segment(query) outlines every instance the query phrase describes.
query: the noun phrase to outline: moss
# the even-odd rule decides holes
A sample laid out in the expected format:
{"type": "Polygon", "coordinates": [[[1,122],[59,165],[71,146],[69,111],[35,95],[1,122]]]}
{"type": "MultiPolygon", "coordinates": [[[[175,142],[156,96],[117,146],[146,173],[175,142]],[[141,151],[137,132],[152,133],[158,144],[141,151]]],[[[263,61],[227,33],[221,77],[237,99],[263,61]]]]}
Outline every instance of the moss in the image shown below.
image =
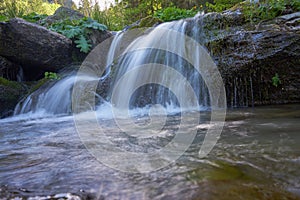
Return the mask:
{"type": "Polygon", "coordinates": [[[149,16],[147,17],[146,17],[142,19],[141,20],[139,26],[140,27],[151,27],[157,24],[159,24],[163,22],[158,18],[150,16],[149,16]]]}
{"type": "Polygon", "coordinates": [[[8,116],[12,114],[14,109],[14,108],[21,98],[26,94],[27,90],[25,86],[21,83],[13,81],[10,81],[2,77],[0,77],[0,106],[1,104],[0,111],[0,118],[8,116]]]}
{"type": "Polygon", "coordinates": [[[152,27],[161,23],[163,23],[163,21],[156,17],[151,16],[147,16],[149,17],[142,18],[139,23],[134,25],[130,27],[130,29],[141,28],[143,28],[152,27]]]}
{"type": "Polygon", "coordinates": [[[35,91],[45,84],[49,79],[44,78],[42,79],[41,79],[35,83],[30,87],[29,94],[33,93],[35,91]]]}
{"type": "Polygon", "coordinates": [[[14,81],[10,81],[2,77],[0,77],[0,85],[11,87],[11,88],[20,90],[21,88],[22,90],[22,84],[14,81]]]}

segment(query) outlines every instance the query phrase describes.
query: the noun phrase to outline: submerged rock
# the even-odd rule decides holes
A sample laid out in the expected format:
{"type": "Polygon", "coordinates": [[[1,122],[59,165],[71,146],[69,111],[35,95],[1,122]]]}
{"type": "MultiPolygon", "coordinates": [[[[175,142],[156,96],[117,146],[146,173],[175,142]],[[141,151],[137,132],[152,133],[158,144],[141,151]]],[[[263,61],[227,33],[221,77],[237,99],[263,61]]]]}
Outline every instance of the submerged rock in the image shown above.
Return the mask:
{"type": "Polygon", "coordinates": [[[22,19],[15,18],[7,22],[0,22],[0,55],[5,57],[21,65],[24,69],[25,76],[29,79],[35,79],[41,76],[44,71],[57,71],[68,65],[72,62],[72,41],[61,34],[56,33],[36,24],[30,23],[22,19]]]}

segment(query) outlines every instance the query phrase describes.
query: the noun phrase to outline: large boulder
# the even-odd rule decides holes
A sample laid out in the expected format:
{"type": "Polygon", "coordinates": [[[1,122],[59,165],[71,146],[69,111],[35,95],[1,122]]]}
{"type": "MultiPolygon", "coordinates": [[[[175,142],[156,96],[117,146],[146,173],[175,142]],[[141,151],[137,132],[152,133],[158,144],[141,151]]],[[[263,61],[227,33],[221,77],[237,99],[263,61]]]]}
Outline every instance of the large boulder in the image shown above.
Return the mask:
{"type": "Polygon", "coordinates": [[[72,62],[72,41],[64,36],[49,30],[36,24],[30,23],[22,19],[15,18],[7,22],[0,22],[0,55],[21,65],[24,69],[25,76],[29,79],[35,79],[41,76],[44,71],[56,71],[68,65],[72,62]]]}
{"type": "MultiPolygon", "coordinates": [[[[300,102],[300,13],[294,13],[289,15],[283,16],[267,21],[262,21],[258,24],[246,23],[241,13],[237,12],[227,12],[220,14],[215,14],[211,13],[203,16],[196,20],[197,26],[202,28],[199,32],[198,38],[199,42],[206,46],[218,66],[225,84],[227,97],[228,105],[234,107],[284,103],[300,102]],[[221,23],[210,23],[216,19],[221,23]]],[[[195,21],[189,24],[190,27],[194,27],[195,21]]]]}

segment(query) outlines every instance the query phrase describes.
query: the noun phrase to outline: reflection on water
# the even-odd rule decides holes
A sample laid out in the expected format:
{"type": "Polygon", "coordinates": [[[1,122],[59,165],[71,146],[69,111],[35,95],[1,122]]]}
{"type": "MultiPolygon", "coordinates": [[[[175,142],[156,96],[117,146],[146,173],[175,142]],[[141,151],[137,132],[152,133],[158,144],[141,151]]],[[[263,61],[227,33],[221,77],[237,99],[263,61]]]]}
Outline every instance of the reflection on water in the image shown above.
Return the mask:
{"type": "MultiPolygon", "coordinates": [[[[300,199],[300,109],[300,105],[282,105],[284,106],[260,107],[253,109],[240,109],[228,111],[226,123],[220,139],[216,146],[206,159],[199,159],[197,155],[204,134],[208,127],[206,120],[209,118],[209,113],[201,113],[202,121],[197,127],[198,133],[193,144],[181,158],[167,167],[158,171],[142,174],[130,174],[117,171],[109,168],[100,163],[88,152],[77,134],[72,117],[41,118],[28,120],[24,118],[0,120],[0,198],[8,198],[21,197],[35,199],[47,198],[58,199],[195,199],[300,199]]],[[[141,151],[146,147],[154,150],[165,144],[175,131],[180,117],[175,115],[170,117],[162,135],[138,142],[133,139],[128,139],[113,126],[112,119],[99,120],[103,127],[107,127],[107,132],[111,133],[111,140],[119,144],[122,149],[141,151]]],[[[123,165],[130,165],[129,161],[123,165]]]]}

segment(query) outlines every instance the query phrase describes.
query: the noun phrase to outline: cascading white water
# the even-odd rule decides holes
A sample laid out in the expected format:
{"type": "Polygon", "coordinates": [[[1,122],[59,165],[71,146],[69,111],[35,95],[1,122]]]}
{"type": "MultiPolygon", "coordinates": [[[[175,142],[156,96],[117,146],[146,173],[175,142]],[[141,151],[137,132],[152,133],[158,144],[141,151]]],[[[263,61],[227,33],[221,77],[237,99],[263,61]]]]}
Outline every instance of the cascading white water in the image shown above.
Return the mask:
{"type": "MultiPolygon", "coordinates": [[[[174,31],[185,34],[187,25],[187,21],[181,20],[182,21],[171,22],[162,24],[143,35],[131,41],[128,49],[135,50],[125,54],[123,54],[116,59],[123,39],[123,33],[118,33],[114,38],[111,44],[106,60],[106,66],[110,66],[102,76],[97,78],[93,77],[93,81],[103,81],[109,76],[112,80],[110,86],[107,90],[107,101],[114,101],[113,105],[121,105],[124,98],[131,91],[130,103],[129,107],[130,109],[146,107],[150,105],[160,104],[171,109],[176,109],[179,105],[180,99],[186,95],[186,87],[178,81],[178,77],[172,76],[169,71],[164,68],[153,67],[149,66],[146,70],[142,71],[141,70],[133,71],[139,66],[150,64],[165,66],[169,66],[184,77],[193,89],[195,94],[199,101],[200,109],[209,107],[209,96],[207,87],[201,76],[193,67],[190,62],[179,56],[186,54],[187,48],[186,42],[182,36],[171,36],[174,31]],[[168,82],[168,87],[176,89],[176,94],[164,86],[157,84],[146,84],[140,87],[136,88],[136,83],[149,80],[149,83],[155,76],[164,82],[168,82]],[[115,91],[115,86],[122,77],[129,72],[131,72],[119,90],[115,91]],[[154,46],[158,48],[139,49],[139,46],[154,46]],[[163,39],[168,37],[172,37],[172,41],[163,39]],[[173,52],[179,52],[179,55],[174,54],[173,52]],[[167,47],[168,51],[162,51],[167,47]]],[[[32,113],[42,111],[49,114],[71,114],[71,94],[76,77],[74,76],[68,76],[60,80],[46,88],[42,88],[38,90],[19,103],[15,110],[15,114],[32,113]]],[[[194,59],[199,59],[200,52],[189,52],[194,59]]],[[[193,35],[197,35],[197,29],[193,29],[193,35]]],[[[97,106],[101,109],[103,107],[97,106]]]]}
{"type": "Polygon", "coordinates": [[[70,103],[71,96],[71,92],[74,82],[75,76],[69,76],[54,84],[50,84],[48,87],[39,89],[30,95],[23,101],[22,101],[15,107],[14,115],[27,113],[31,112],[32,113],[41,112],[49,114],[63,114],[71,112],[71,101],[70,103]]]}
{"type": "MultiPolygon", "coordinates": [[[[132,92],[130,100],[130,108],[141,107],[148,105],[160,104],[166,107],[168,106],[174,108],[179,107],[179,98],[184,97],[186,94],[185,86],[180,84],[178,77],[172,75],[164,66],[170,67],[178,72],[187,80],[194,90],[196,96],[199,100],[199,104],[204,108],[209,107],[209,96],[207,88],[201,76],[185,58],[181,57],[186,54],[189,49],[187,48],[186,39],[183,35],[186,31],[187,26],[187,22],[183,20],[180,21],[172,22],[162,24],[155,28],[147,34],[139,37],[132,42],[128,47],[126,51],[127,53],[120,56],[118,61],[114,78],[109,91],[109,98],[114,97],[113,102],[114,105],[121,105],[128,93],[132,92]],[[115,87],[119,80],[124,78],[125,75],[127,80],[122,80],[122,86],[116,92],[115,87]],[[152,80],[158,80],[163,83],[167,83],[168,89],[165,85],[155,84],[151,84],[152,80]],[[177,88],[178,92],[175,94],[168,88],[177,88]],[[142,70],[134,70],[144,66],[142,65],[150,65],[142,70]],[[137,87],[138,83],[150,83],[150,84],[145,84],[141,87],[137,87]],[[174,36],[174,31],[182,33],[174,36]],[[141,45],[143,47],[154,47],[152,48],[144,48],[140,49],[141,45]],[[168,51],[164,51],[164,49],[168,49],[168,51]]],[[[188,52],[188,54],[194,54],[193,58],[198,59],[201,52],[188,52]]]]}

